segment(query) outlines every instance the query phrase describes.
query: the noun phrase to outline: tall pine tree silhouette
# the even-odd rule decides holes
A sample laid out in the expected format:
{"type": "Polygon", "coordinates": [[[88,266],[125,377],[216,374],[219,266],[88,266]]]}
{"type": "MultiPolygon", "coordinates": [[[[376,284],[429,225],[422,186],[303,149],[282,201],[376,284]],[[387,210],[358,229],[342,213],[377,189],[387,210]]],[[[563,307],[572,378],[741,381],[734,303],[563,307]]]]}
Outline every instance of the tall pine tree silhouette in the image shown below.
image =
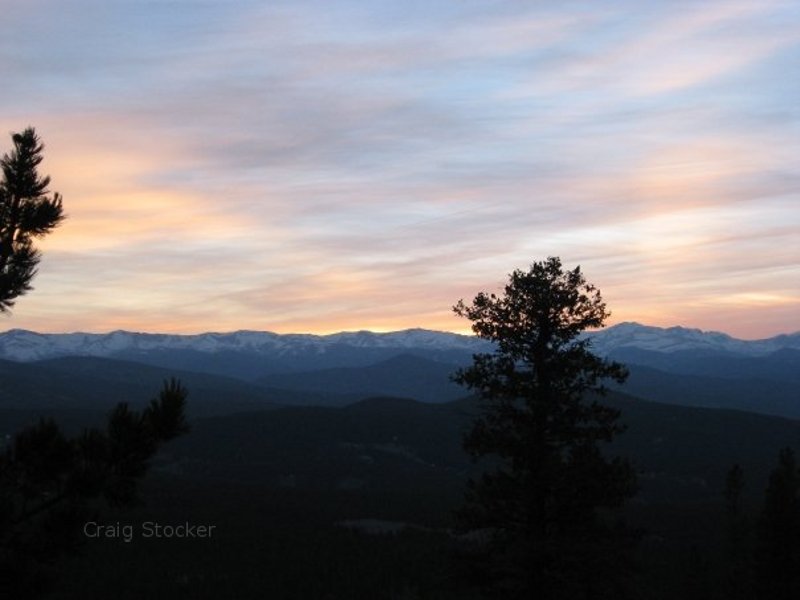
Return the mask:
{"type": "Polygon", "coordinates": [[[742,505],[742,494],[745,487],[744,471],[739,464],[734,464],[726,475],[724,494],[725,498],[725,577],[722,590],[726,598],[733,600],[747,600],[752,598],[752,556],[750,526],[747,516],[742,505]]]}
{"type": "Polygon", "coordinates": [[[462,529],[480,542],[474,544],[469,569],[486,591],[500,598],[578,599],[624,598],[626,593],[628,554],[632,537],[626,529],[605,519],[602,510],[616,508],[635,493],[635,476],[630,464],[619,458],[608,460],[600,447],[624,429],[617,421],[620,412],[599,403],[596,396],[604,393],[603,380],[624,381],[628,373],[622,365],[601,358],[590,352],[590,340],[580,334],[587,329],[602,327],[609,314],[598,290],[586,281],[579,268],[564,270],[559,258],[533,263],[528,271],[513,271],[502,295],[479,293],[470,306],[461,301],[453,308],[458,315],[468,318],[476,335],[494,343],[495,352],[475,355],[473,365],[457,372],[453,379],[478,394],[484,411],[464,440],[465,449],[475,458],[490,456],[494,467],[477,480],[469,481],[466,504],[458,513],[462,529]]]}
{"type": "Polygon", "coordinates": [[[756,561],[757,577],[756,585],[757,597],[763,600],[795,600],[800,597],[800,472],[792,449],[787,447],[780,451],[778,466],[771,473],[765,495],[764,505],[758,527],[758,541],[756,561]]]}

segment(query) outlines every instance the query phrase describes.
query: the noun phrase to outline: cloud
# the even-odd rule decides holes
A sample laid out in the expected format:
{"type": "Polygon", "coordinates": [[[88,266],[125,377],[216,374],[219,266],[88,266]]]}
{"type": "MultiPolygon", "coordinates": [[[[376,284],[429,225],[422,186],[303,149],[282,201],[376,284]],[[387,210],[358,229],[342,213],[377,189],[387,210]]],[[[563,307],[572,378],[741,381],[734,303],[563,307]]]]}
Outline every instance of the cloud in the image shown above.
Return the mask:
{"type": "Polygon", "coordinates": [[[501,284],[507,272],[549,255],[561,255],[568,264],[579,262],[604,291],[617,317],[669,324],[739,323],[742,336],[800,328],[791,304],[800,292],[797,210],[796,82],[785,75],[800,51],[800,13],[788,2],[741,2],[575,5],[465,4],[320,2],[153,2],[77,2],[66,15],[56,2],[10,3],[0,30],[0,71],[17,83],[0,101],[0,130],[13,131],[33,122],[48,144],[44,169],[65,197],[69,220],[42,244],[46,254],[35,292],[20,301],[12,325],[43,329],[125,327],[177,331],[250,328],[300,331],[411,326],[464,327],[449,312],[453,301],[501,284]],[[765,297],[782,299],[777,313],[763,310],[765,297]],[[747,309],[772,316],[740,318],[747,309]]]}

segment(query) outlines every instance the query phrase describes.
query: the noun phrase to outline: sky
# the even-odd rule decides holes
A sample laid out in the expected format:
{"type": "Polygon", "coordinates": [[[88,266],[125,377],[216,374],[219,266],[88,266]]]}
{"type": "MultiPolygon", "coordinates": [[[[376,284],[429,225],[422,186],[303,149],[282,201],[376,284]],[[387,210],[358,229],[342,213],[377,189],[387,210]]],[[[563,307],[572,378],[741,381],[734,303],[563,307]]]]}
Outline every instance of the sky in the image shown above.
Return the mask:
{"type": "Polygon", "coordinates": [[[44,256],[32,292],[20,298],[11,316],[0,316],[0,329],[23,328],[46,332],[127,330],[180,333],[242,329],[318,333],[364,329],[385,331],[416,327],[466,332],[470,324],[452,313],[452,305],[481,291],[499,291],[512,270],[558,255],[568,269],[578,265],[607,301],[612,323],[626,321],[717,330],[752,340],[800,329],[800,3],[768,0],[685,2],[354,1],[0,0],[0,152],[10,149],[10,134],[32,124],[46,145],[42,172],[52,176],[51,189],[63,194],[67,221],[39,244],[44,256]]]}

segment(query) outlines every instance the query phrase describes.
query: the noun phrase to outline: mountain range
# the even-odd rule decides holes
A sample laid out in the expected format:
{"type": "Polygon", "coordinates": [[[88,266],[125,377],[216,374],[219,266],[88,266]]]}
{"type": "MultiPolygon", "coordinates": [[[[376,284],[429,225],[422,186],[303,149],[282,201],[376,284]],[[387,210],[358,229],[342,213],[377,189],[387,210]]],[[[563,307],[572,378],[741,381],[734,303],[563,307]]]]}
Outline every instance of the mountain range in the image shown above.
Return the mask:
{"type": "Polygon", "coordinates": [[[320,366],[352,366],[372,362],[375,357],[386,357],[409,350],[432,357],[445,357],[451,354],[468,354],[487,346],[484,342],[470,336],[420,329],[412,329],[387,333],[375,333],[367,331],[345,332],[328,335],[296,334],[277,334],[269,332],[241,331],[229,333],[205,333],[194,335],[172,335],[116,331],[105,334],[73,333],[59,334],[44,334],[18,329],[0,333],[0,358],[26,362],[64,356],[89,356],[109,358],[135,359],[144,362],[152,362],[154,356],[172,355],[174,360],[199,360],[202,355],[218,357],[235,356],[259,357],[267,368],[273,362],[275,370],[296,370],[296,360],[314,362],[315,356],[320,366]]]}
{"type": "MultiPolygon", "coordinates": [[[[66,356],[88,356],[125,359],[152,364],[165,357],[168,363],[199,363],[207,371],[203,358],[213,357],[218,363],[217,369],[237,369],[227,364],[227,359],[234,357],[249,357],[237,371],[260,367],[270,372],[305,371],[309,365],[319,368],[366,365],[399,354],[409,353],[446,362],[491,348],[488,343],[473,336],[420,329],[383,333],[365,331],[336,333],[331,335],[289,334],[249,331],[187,335],[158,334],[117,331],[105,334],[76,333],[46,334],[17,329],[0,333],[0,359],[27,362],[66,356]]],[[[763,357],[785,349],[800,351],[800,332],[759,340],[740,340],[719,332],[709,332],[681,327],[661,328],[626,322],[587,334],[596,352],[606,355],[646,352],[670,355],[681,353],[751,357],[763,357]]],[[[182,366],[177,364],[158,362],[159,366],[182,366]]]]}
{"type": "MultiPolygon", "coordinates": [[[[47,334],[14,328],[0,334],[0,358],[23,361],[39,360],[56,356],[77,355],[111,357],[123,353],[163,350],[187,350],[205,353],[246,352],[264,355],[292,356],[307,352],[326,353],[340,347],[363,348],[412,348],[430,351],[474,351],[486,344],[473,336],[417,328],[385,333],[365,331],[343,332],[327,335],[301,334],[282,334],[244,330],[227,333],[210,332],[190,335],[139,333],[120,330],[104,334],[80,333],[47,334]]],[[[625,322],[607,328],[586,333],[592,338],[595,350],[605,353],[622,348],[634,348],[659,352],[694,351],[723,352],[748,356],[762,356],[784,348],[800,349],[800,332],[784,334],[761,340],[741,340],[723,333],[682,327],[661,328],[630,322],[625,322]]]]}
{"type": "MultiPolygon", "coordinates": [[[[492,351],[490,344],[478,338],[450,333],[414,329],[390,333],[352,332],[323,336],[241,331],[227,334],[172,335],[117,332],[106,334],[41,334],[17,329],[0,334],[0,407],[27,408],[99,407],[114,400],[141,401],[152,396],[164,378],[179,377],[192,391],[194,415],[224,414],[287,405],[342,406],[370,396],[392,396],[437,403],[460,399],[469,393],[449,379],[458,368],[469,364],[474,352],[492,351]]],[[[753,341],[739,340],[724,334],[677,327],[667,329],[624,323],[590,334],[594,351],[628,365],[631,375],[621,391],[653,401],[691,406],[736,409],[800,419],[800,333],[753,341]]]]}

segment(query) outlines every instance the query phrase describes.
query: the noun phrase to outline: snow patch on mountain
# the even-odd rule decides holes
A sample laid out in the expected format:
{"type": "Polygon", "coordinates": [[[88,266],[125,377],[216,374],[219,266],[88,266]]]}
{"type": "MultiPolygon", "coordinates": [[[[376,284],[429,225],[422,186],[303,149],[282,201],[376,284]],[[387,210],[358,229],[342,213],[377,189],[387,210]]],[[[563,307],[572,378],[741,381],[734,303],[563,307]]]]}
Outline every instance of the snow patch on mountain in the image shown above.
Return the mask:
{"type": "Polygon", "coordinates": [[[662,353],[672,353],[680,351],[690,351],[714,353],[726,353],[747,356],[763,356],[785,348],[800,349],[800,333],[789,335],[782,335],[762,340],[741,340],[720,332],[680,327],[662,328],[642,325],[634,322],[624,322],[608,328],[587,334],[592,340],[592,348],[597,354],[607,355],[616,350],[623,348],[633,348],[662,353]]]}
{"type": "Polygon", "coordinates": [[[155,351],[191,351],[209,354],[236,352],[264,355],[290,356],[300,353],[324,353],[336,346],[360,348],[380,348],[478,351],[486,343],[473,337],[444,332],[413,329],[388,333],[375,333],[367,331],[345,332],[322,336],[307,334],[276,334],[271,332],[239,331],[228,333],[213,332],[193,335],[170,335],[116,331],[106,334],[71,333],[65,334],[44,334],[18,329],[0,333],[0,358],[25,362],[67,356],[111,357],[124,353],[145,353],[155,351]]]}

